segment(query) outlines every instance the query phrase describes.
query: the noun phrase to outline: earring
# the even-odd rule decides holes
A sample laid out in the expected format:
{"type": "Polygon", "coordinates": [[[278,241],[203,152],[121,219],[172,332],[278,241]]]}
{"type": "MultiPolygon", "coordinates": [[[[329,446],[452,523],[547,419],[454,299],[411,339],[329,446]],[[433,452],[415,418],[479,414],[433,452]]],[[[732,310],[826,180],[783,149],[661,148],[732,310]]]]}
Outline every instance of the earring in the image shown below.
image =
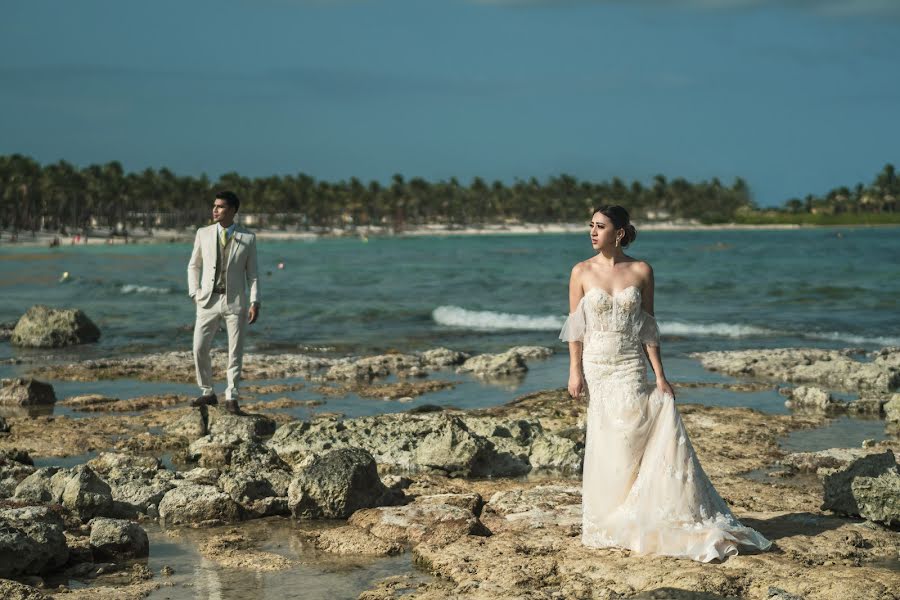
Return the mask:
{"type": "Polygon", "coordinates": [[[615,247],[619,247],[620,243],[620,239],[621,238],[617,237],[615,243],[615,247]]]}

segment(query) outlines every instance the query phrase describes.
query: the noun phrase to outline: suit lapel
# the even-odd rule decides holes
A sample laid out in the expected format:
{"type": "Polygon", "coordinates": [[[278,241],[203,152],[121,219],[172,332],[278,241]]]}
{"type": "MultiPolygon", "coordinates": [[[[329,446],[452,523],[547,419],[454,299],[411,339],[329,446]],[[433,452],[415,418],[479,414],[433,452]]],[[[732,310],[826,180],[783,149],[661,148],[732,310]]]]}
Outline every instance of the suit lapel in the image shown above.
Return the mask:
{"type": "Polygon", "coordinates": [[[238,244],[239,236],[242,236],[238,226],[236,226],[231,240],[228,254],[228,258],[226,264],[226,268],[230,265],[236,251],[238,244]]]}

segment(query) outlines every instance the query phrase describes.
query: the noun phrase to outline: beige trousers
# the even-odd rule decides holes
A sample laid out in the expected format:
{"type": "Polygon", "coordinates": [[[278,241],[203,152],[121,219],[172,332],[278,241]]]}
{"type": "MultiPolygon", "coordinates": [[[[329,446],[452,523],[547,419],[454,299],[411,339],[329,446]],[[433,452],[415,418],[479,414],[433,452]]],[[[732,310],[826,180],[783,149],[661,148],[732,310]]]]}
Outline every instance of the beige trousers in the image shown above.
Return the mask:
{"type": "Polygon", "coordinates": [[[209,395],[214,393],[210,351],[213,339],[220,326],[221,320],[225,322],[228,340],[227,384],[224,398],[238,400],[238,388],[241,374],[243,354],[243,345],[247,324],[247,316],[246,309],[237,314],[228,310],[227,299],[224,294],[213,294],[209,308],[204,308],[198,305],[197,309],[193,341],[193,350],[197,379],[202,395],[209,395]]]}

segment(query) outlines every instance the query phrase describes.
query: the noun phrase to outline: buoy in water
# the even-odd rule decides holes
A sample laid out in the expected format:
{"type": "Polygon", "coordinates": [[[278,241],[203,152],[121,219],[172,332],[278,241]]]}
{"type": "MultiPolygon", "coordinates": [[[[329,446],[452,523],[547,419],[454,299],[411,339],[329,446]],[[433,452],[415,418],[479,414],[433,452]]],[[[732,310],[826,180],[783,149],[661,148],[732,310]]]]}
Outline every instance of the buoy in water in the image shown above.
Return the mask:
{"type": "Polygon", "coordinates": [[[277,265],[277,267],[279,270],[283,270],[285,266],[283,262],[279,262],[277,265]]]}
{"type": "Polygon", "coordinates": [[[67,281],[71,278],[69,272],[63,272],[59,280],[62,283],[67,281]]]}

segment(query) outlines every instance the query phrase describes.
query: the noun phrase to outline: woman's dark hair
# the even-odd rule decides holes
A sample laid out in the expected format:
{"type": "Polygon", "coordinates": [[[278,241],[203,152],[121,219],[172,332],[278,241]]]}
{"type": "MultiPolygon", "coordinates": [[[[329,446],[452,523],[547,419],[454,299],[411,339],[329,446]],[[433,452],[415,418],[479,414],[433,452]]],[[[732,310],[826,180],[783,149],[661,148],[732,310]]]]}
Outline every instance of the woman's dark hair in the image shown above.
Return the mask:
{"type": "Polygon", "coordinates": [[[236,212],[239,210],[240,202],[239,198],[234,192],[227,190],[216,193],[215,199],[220,199],[226,201],[230,207],[234,208],[236,212]]]}
{"type": "Polygon", "coordinates": [[[630,222],[630,216],[628,212],[624,207],[617,205],[600,205],[592,211],[591,216],[600,213],[610,219],[616,230],[620,229],[624,229],[624,235],[620,243],[621,247],[626,247],[636,239],[637,233],[634,227],[630,222]]]}

